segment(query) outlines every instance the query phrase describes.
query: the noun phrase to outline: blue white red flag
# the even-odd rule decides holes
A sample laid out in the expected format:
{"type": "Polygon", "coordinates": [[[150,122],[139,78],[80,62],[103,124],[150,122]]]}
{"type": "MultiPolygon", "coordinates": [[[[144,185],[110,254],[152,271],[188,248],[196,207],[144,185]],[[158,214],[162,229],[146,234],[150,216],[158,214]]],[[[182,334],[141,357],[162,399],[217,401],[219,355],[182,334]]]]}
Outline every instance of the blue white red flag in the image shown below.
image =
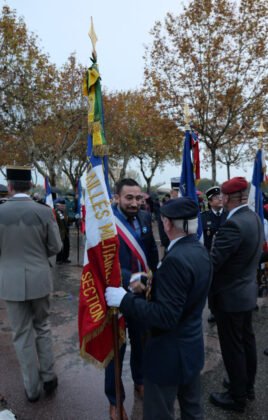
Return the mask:
{"type": "Polygon", "coordinates": [[[45,178],[45,192],[46,190],[45,199],[45,203],[54,210],[54,206],[53,201],[51,190],[49,182],[47,178],[45,178]]]}
{"type": "Polygon", "coordinates": [[[263,206],[262,187],[265,180],[266,163],[265,162],[263,150],[259,149],[257,152],[254,164],[252,181],[249,194],[248,204],[249,208],[250,208],[258,214],[263,224],[264,224],[263,206]]]}
{"type": "Polygon", "coordinates": [[[147,273],[149,272],[148,262],[147,261],[146,250],[143,243],[140,238],[131,226],[126,220],[118,211],[115,207],[113,210],[114,212],[117,230],[118,233],[122,238],[127,245],[131,250],[131,251],[136,257],[139,261],[141,265],[143,271],[147,273]]]}
{"type": "MultiPolygon", "coordinates": [[[[185,140],[183,153],[182,166],[182,170],[180,180],[180,189],[182,196],[186,196],[192,198],[198,205],[198,200],[196,191],[194,171],[194,165],[191,158],[192,138],[196,138],[196,134],[192,133],[188,130],[186,130],[185,140]]],[[[197,232],[199,240],[202,240],[202,225],[201,221],[200,212],[198,214],[198,230],[197,232]]]]}

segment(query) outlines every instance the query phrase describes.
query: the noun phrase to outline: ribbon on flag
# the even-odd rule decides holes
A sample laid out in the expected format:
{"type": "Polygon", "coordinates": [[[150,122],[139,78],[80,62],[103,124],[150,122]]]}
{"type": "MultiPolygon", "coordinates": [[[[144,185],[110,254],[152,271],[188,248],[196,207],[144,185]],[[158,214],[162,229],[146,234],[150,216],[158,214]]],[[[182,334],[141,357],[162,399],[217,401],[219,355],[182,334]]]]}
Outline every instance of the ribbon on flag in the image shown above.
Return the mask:
{"type": "MultiPolygon", "coordinates": [[[[104,153],[105,149],[103,122],[101,95],[100,78],[96,64],[96,60],[92,58],[93,66],[88,70],[84,87],[84,92],[89,98],[89,126],[86,175],[85,202],[86,213],[85,222],[86,244],[83,270],[81,280],[78,321],[80,346],[80,353],[83,358],[101,368],[105,368],[114,355],[112,323],[112,309],[107,307],[104,294],[107,286],[117,287],[121,286],[121,273],[119,261],[119,241],[113,211],[111,205],[111,195],[108,180],[108,170],[107,157],[104,153]]],[[[123,316],[119,316],[118,321],[118,335],[119,347],[125,342],[125,332],[123,316]]]]}

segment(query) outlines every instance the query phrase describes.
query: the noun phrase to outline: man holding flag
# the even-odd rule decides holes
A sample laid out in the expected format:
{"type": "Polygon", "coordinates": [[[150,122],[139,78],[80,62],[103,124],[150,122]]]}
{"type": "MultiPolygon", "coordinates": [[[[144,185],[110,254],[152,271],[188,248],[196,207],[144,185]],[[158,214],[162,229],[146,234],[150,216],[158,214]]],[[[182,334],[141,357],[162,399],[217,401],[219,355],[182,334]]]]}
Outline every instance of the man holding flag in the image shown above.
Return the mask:
{"type": "MultiPolygon", "coordinates": [[[[202,311],[205,305],[206,299],[212,276],[212,267],[207,251],[197,238],[196,233],[198,225],[198,204],[188,196],[172,200],[160,208],[165,231],[170,241],[167,252],[159,265],[151,285],[147,283],[147,293],[148,301],[140,298],[138,294],[128,293],[122,288],[107,288],[105,294],[108,305],[118,306],[127,319],[132,318],[133,322],[139,322],[149,329],[144,355],[144,393],[143,420],[160,419],[174,419],[174,403],[177,395],[180,404],[182,420],[191,419],[201,420],[203,418],[200,400],[200,372],[204,363],[204,346],[202,330],[202,311]]],[[[146,288],[134,274],[131,279],[131,289],[135,292],[146,288]]]]}

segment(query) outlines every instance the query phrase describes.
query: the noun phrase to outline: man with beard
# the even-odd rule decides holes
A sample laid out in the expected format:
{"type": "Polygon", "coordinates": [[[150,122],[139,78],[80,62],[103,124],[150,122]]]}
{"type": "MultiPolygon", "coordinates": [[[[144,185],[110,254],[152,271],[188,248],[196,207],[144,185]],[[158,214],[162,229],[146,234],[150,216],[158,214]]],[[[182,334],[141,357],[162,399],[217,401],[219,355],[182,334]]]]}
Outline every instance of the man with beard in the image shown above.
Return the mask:
{"type": "Polygon", "coordinates": [[[236,177],[223,183],[221,190],[223,199],[223,205],[229,212],[226,222],[218,231],[211,255],[214,271],[214,275],[209,296],[209,301],[215,315],[220,343],[223,360],[230,381],[223,384],[228,387],[228,391],[224,393],[213,392],[210,396],[210,401],[221,408],[244,412],[247,399],[255,399],[254,386],[257,362],[255,337],[252,326],[252,312],[256,306],[257,294],[256,274],[263,246],[263,227],[259,216],[248,208],[248,195],[246,178],[236,177]]]}
{"type": "MultiPolygon", "coordinates": [[[[142,199],[141,188],[135,180],[129,178],[121,180],[117,185],[115,197],[116,205],[114,209],[115,215],[120,221],[128,229],[130,237],[128,239],[132,244],[134,238],[144,250],[147,255],[147,261],[148,265],[152,271],[156,270],[158,259],[158,254],[157,247],[152,232],[151,217],[146,211],[140,210],[142,199]]],[[[142,333],[142,328],[141,324],[132,319],[125,318],[126,323],[131,346],[130,366],[135,389],[141,398],[143,398],[143,383],[142,364],[143,360],[142,333]]],[[[141,272],[141,263],[129,246],[125,238],[119,233],[119,239],[120,243],[119,250],[119,258],[124,289],[128,290],[130,279],[133,273],[141,272]]],[[[113,358],[105,370],[105,393],[109,400],[110,404],[110,415],[111,419],[116,420],[117,416],[116,403],[116,395],[114,365],[113,358]]],[[[125,343],[120,349],[121,367],[122,367],[126,347],[125,343]]],[[[125,398],[124,387],[122,383],[122,389],[123,401],[125,398]]],[[[125,411],[123,409],[124,419],[128,419],[125,411]]]]}

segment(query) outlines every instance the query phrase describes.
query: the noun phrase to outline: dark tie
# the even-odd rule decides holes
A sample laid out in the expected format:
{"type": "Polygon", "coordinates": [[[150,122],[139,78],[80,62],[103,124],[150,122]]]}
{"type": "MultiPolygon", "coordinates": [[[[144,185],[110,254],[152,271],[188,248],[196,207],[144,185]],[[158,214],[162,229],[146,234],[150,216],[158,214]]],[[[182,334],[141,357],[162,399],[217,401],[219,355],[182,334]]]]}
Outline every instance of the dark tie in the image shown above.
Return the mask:
{"type": "MultiPolygon", "coordinates": [[[[132,273],[135,273],[140,271],[139,268],[138,261],[136,256],[131,250],[131,269],[132,273]]],[[[135,228],[134,221],[133,217],[128,217],[128,223],[130,224],[134,231],[136,230],[135,228]]]]}
{"type": "Polygon", "coordinates": [[[218,211],[217,210],[216,214],[219,218],[220,215],[220,212],[218,211]]]}

